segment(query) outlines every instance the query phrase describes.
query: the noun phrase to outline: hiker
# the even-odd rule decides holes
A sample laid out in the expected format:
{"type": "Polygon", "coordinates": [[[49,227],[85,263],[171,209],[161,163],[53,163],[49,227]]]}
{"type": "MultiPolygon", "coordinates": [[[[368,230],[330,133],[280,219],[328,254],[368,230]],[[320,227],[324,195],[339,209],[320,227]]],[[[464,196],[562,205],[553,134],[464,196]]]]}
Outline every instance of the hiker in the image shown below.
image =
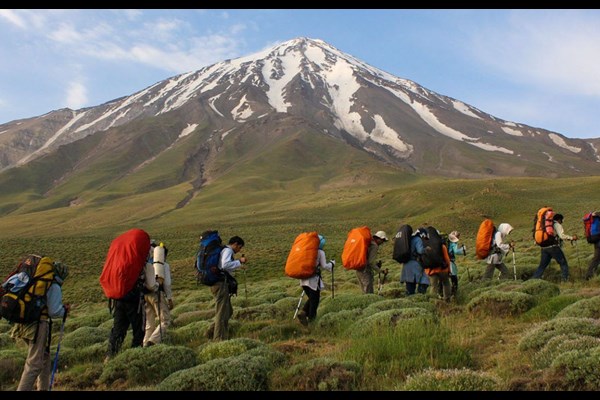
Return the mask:
{"type": "Polygon", "coordinates": [[[300,284],[308,298],[301,310],[297,315],[298,320],[305,326],[315,320],[320,300],[320,292],[325,286],[321,274],[321,270],[324,269],[331,272],[335,266],[335,262],[333,259],[328,262],[326,260],[326,256],[323,248],[326,242],[325,236],[318,235],[319,241],[319,247],[317,253],[316,266],[316,273],[309,278],[300,280],[300,284]]]}
{"type": "Polygon", "coordinates": [[[365,267],[361,269],[357,269],[356,273],[361,289],[364,294],[374,294],[374,272],[380,273],[381,269],[381,263],[376,262],[379,246],[388,241],[387,234],[383,231],[379,231],[372,235],[370,244],[367,251],[367,263],[365,267]]]}
{"type": "Polygon", "coordinates": [[[426,238],[428,234],[425,228],[419,228],[412,235],[410,243],[411,253],[409,261],[403,264],[400,280],[400,282],[405,284],[407,295],[412,295],[416,292],[423,294],[425,294],[430,283],[428,276],[425,272],[420,262],[420,257],[424,251],[423,241],[422,238],[426,238]]]}
{"type": "Polygon", "coordinates": [[[15,323],[10,333],[11,337],[23,339],[27,343],[28,352],[23,371],[16,391],[33,391],[35,385],[38,391],[48,391],[50,387],[52,365],[50,353],[52,318],[63,318],[70,308],[70,304],[63,304],[62,291],[62,285],[69,273],[67,266],[59,262],[53,262],[54,277],[46,295],[46,305],[42,310],[42,314],[38,322],[27,323],[15,323]]]}
{"type": "Polygon", "coordinates": [[[556,213],[553,218],[553,226],[555,234],[555,240],[553,244],[541,248],[541,256],[539,265],[532,277],[532,279],[540,279],[553,258],[560,266],[562,277],[562,282],[568,281],[569,277],[569,269],[567,261],[562,248],[562,244],[564,240],[577,241],[577,235],[568,235],[564,233],[564,229],[562,225],[564,218],[562,214],[556,213]]]}
{"type": "Polygon", "coordinates": [[[215,308],[216,312],[214,321],[209,328],[208,332],[212,331],[214,340],[229,340],[229,328],[228,324],[229,320],[233,314],[233,308],[231,304],[231,296],[237,294],[237,281],[230,273],[238,269],[246,270],[247,258],[243,255],[237,260],[234,259],[234,255],[241,251],[245,244],[244,240],[238,236],[234,236],[229,239],[228,244],[221,250],[218,268],[224,273],[224,279],[215,283],[214,285],[210,286],[215,302],[215,308]]]}
{"type": "Polygon", "coordinates": [[[158,291],[145,294],[145,310],[146,316],[145,335],[143,341],[143,346],[148,347],[162,342],[167,329],[172,324],[170,311],[173,307],[171,281],[170,264],[166,261],[169,249],[160,242],[160,246],[154,246],[153,266],[156,280],[158,284],[158,291]],[[162,260],[158,259],[162,249],[162,260]],[[158,318],[159,324],[155,323],[158,318]]]}
{"type": "Polygon", "coordinates": [[[486,259],[486,269],[483,275],[482,280],[492,279],[496,268],[500,271],[499,279],[508,279],[511,277],[508,269],[503,262],[504,257],[512,248],[514,251],[515,241],[508,242],[506,237],[512,232],[513,228],[509,223],[501,223],[498,228],[493,238],[493,249],[490,254],[486,259]]]}
{"type": "Polygon", "coordinates": [[[158,289],[158,284],[156,281],[154,267],[150,261],[153,257],[153,247],[151,246],[144,266],[141,271],[136,283],[132,289],[123,297],[119,299],[110,299],[111,303],[110,308],[113,315],[113,326],[110,332],[108,344],[108,350],[104,362],[107,362],[119,352],[126,337],[129,326],[131,326],[132,332],[131,348],[142,347],[145,334],[144,317],[145,306],[144,293],[148,293],[155,296],[158,289]]]}
{"type": "Polygon", "coordinates": [[[442,299],[447,302],[450,302],[452,293],[450,278],[450,265],[451,263],[446,244],[442,244],[443,265],[433,266],[423,265],[425,272],[429,278],[432,289],[439,299],[442,299]]]}
{"type": "Polygon", "coordinates": [[[450,267],[451,294],[451,296],[456,296],[457,291],[458,287],[458,271],[457,266],[455,262],[456,258],[456,255],[461,255],[466,256],[466,248],[463,243],[462,247],[457,246],[460,239],[460,232],[456,231],[452,231],[448,236],[449,245],[448,246],[448,252],[451,264],[450,267]]]}
{"type": "MultiPolygon", "coordinates": [[[[587,273],[585,277],[586,280],[593,278],[600,263],[600,241],[593,242],[594,248],[594,253],[593,257],[590,261],[587,273]]],[[[596,217],[600,215],[599,211],[595,211],[591,213],[591,217],[596,217]]]]}

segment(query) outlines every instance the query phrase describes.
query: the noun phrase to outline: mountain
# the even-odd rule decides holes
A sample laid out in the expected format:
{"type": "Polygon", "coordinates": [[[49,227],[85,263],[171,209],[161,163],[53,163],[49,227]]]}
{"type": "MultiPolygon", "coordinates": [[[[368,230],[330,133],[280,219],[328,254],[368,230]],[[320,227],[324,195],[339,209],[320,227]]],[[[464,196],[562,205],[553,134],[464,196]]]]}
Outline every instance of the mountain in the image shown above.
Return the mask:
{"type": "Polygon", "coordinates": [[[329,184],[342,185],[355,179],[333,179],[335,174],[347,175],[354,167],[352,159],[363,159],[373,169],[389,170],[401,174],[433,175],[457,178],[590,176],[600,173],[599,139],[572,139],[558,133],[500,119],[456,99],[435,93],[411,81],[397,77],[369,65],[320,40],[297,38],[249,56],[221,62],[159,82],[132,95],[80,110],[61,109],[36,117],[0,124],[0,183],[10,204],[0,205],[0,211],[9,212],[23,203],[12,199],[46,199],[46,208],[80,201],[81,192],[102,190],[111,187],[111,196],[125,196],[128,190],[149,191],[186,184],[192,187],[177,206],[182,207],[203,187],[217,181],[233,169],[249,172],[254,168],[260,169],[262,179],[271,173],[270,182],[302,178],[303,169],[310,165],[332,168],[318,153],[339,157],[347,155],[342,168],[322,173],[331,175],[329,184]],[[60,201],[47,200],[60,193],[60,201]]]}

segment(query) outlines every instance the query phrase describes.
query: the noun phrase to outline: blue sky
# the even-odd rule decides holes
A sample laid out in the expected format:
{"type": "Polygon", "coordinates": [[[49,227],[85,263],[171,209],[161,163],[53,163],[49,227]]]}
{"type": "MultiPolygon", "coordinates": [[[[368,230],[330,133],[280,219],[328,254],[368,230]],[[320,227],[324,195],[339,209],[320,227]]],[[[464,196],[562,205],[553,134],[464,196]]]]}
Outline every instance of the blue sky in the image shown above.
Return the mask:
{"type": "Polygon", "coordinates": [[[64,107],[75,109],[98,105],[116,98],[132,94],[164,79],[228,59],[247,55],[297,37],[319,39],[369,64],[399,77],[412,80],[430,90],[460,100],[496,117],[554,131],[572,138],[600,138],[600,9],[575,10],[365,9],[148,9],[22,10],[0,10],[0,124],[17,119],[37,116],[64,107]]]}

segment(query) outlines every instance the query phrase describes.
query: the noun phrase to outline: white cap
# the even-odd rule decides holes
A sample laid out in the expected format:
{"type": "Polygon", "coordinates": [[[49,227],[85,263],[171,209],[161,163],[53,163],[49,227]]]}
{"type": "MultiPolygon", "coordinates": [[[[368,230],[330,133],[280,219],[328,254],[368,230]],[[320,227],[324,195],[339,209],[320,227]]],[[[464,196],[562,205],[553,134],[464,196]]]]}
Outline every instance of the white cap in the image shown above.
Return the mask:
{"type": "Polygon", "coordinates": [[[459,241],[459,237],[457,237],[461,235],[457,232],[457,231],[452,231],[448,236],[448,238],[451,242],[455,243],[459,241]]]}
{"type": "Polygon", "coordinates": [[[388,238],[385,232],[383,231],[377,231],[373,236],[377,237],[385,241],[388,241],[388,238]]]}

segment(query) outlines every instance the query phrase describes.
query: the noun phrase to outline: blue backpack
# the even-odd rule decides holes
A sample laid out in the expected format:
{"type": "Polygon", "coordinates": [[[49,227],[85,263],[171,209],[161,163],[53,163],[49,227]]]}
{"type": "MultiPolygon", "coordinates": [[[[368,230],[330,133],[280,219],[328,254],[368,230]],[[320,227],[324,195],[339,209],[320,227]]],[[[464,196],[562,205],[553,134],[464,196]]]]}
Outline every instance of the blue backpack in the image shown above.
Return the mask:
{"type": "Polygon", "coordinates": [[[588,243],[595,243],[600,241],[600,216],[595,215],[591,212],[584,215],[583,219],[585,236],[588,243]]]}
{"type": "Polygon", "coordinates": [[[207,231],[202,234],[199,245],[199,249],[196,254],[195,266],[197,275],[197,282],[206,285],[211,286],[220,281],[224,280],[224,273],[218,267],[221,251],[224,247],[217,230],[214,231],[207,231]]]}

